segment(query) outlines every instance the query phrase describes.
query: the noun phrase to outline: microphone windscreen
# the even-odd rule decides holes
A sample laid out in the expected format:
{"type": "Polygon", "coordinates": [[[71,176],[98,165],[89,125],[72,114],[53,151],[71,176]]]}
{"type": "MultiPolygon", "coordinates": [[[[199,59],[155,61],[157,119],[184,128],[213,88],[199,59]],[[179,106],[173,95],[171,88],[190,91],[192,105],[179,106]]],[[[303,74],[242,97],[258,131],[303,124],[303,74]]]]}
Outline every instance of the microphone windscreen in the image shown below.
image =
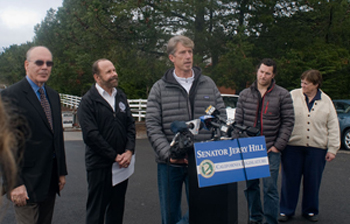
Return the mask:
{"type": "Polygon", "coordinates": [[[188,129],[187,126],[186,122],[182,121],[174,121],[173,123],[172,121],[170,128],[173,133],[183,132],[187,130],[188,129]]]}

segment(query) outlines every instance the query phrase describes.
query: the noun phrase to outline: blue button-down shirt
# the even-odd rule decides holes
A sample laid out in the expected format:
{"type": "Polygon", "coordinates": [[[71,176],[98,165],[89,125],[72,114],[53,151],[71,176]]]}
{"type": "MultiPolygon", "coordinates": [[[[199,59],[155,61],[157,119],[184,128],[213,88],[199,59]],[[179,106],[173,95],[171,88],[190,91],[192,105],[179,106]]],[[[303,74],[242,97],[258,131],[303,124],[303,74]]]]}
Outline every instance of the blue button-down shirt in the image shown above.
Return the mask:
{"type": "Polygon", "coordinates": [[[310,112],[313,106],[315,101],[318,100],[322,99],[321,98],[321,92],[318,88],[316,95],[315,96],[311,101],[310,103],[309,100],[306,94],[304,94],[305,96],[305,98],[309,111],[310,112]]]}
{"type": "MultiPolygon", "coordinates": [[[[40,87],[33,82],[27,75],[26,78],[27,79],[29,83],[36,95],[39,101],[40,101],[40,93],[39,91],[40,87]]],[[[45,83],[42,87],[44,91],[46,97],[48,100],[47,91],[46,93],[45,83]]]]}

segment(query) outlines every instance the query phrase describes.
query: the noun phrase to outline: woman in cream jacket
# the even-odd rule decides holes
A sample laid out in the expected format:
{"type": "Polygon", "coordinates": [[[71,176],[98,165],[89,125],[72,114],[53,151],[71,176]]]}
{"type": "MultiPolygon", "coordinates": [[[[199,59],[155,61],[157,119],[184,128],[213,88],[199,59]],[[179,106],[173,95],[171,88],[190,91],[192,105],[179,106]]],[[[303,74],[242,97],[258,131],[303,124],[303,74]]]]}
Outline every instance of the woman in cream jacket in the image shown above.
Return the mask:
{"type": "Polygon", "coordinates": [[[299,191],[302,177],[303,177],[302,215],[308,220],[317,223],[319,210],[318,206],[319,202],[319,191],[323,172],[326,162],[334,159],[336,154],[340,147],[340,135],[339,124],[334,106],[330,97],[320,90],[322,82],[322,76],[318,70],[307,70],[301,76],[301,88],[291,91],[295,115],[295,123],[293,131],[287,146],[282,153],[281,161],[282,165],[282,182],[280,202],[280,214],[279,221],[282,222],[288,221],[294,215],[299,195],[299,191]]]}

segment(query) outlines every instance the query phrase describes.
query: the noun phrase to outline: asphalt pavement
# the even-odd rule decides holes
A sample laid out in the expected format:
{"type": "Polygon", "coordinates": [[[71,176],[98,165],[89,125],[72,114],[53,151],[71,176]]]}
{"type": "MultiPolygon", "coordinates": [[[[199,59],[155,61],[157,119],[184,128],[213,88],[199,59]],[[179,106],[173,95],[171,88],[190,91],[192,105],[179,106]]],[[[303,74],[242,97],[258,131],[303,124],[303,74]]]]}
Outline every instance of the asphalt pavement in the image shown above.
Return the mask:
{"type": "MultiPolygon", "coordinates": [[[[141,137],[137,139],[136,152],[136,163],[135,172],[130,179],[126,199],[126,205],[124,217],[124,224],[160,224],[160,212],[157,192],[156,169],[156,164],[154,160],[154,153],[147,139],[141,137]]],[[[81,139],[81,132],[65,132],[65,141],[68,170],[67,183],[62,193],[61,197],[57,198],[53,220],[53,224],[85,224],[85,207],[87,187],[84,160],[84,145],[81,139]]],[[[349,210],[350,202],[350,152],[341,149],[335,160],[327,164],[323,176],[320,194],[320,205],[319,224],[346,224],[350,223],[350,214],[349,210]]],[[[247,206],[243,192],[245,184],[243,181],[238,184],[238,223],[243,224],[247,223],[247,206]]],[[[6,205],[1,208],[1,212],[4,216],[0,223],[9,224],[15,224],[12,203],[6,203],[7,199],[2,198],[6,205]]],[[[301,217],[301,208],[299,203],[295,218],[287,223],[293,224],[310,223],[310,222],[301,217]]],[[[182,208],[187,209],[186,203],[184,200],[182,208]]]]}

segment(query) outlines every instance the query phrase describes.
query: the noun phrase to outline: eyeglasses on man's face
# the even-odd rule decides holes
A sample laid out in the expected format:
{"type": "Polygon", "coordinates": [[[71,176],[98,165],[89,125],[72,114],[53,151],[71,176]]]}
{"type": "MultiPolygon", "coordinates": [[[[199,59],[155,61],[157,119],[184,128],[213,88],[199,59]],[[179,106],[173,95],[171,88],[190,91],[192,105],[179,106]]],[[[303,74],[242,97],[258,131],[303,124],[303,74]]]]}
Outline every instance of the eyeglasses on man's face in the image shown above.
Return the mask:
{"type": "MultiPolygon", "coordinates": [[[[33,62],[35,63],[34,64],[38,65],[36,66],[40,66],[44,65],[45,62],[42,60],[37,60],[33,62]]],[[[48,67],[52,67],[54,63],[52,62],[54,61],[46,61],[46,66],[48,67]]]]}

